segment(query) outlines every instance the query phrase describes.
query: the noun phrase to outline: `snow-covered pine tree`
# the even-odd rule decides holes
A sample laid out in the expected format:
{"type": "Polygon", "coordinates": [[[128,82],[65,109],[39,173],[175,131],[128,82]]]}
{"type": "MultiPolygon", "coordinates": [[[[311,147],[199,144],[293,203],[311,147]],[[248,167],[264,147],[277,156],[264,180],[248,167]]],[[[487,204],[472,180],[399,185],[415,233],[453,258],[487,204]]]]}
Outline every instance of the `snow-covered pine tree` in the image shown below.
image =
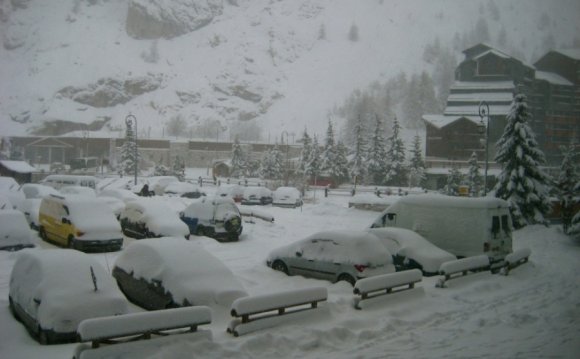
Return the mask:
{"type": "Polygon", "coordinates": [[[463,179],[463,175],[459,170],[458,166],[453,166],[449,171],[449,173],[447,179],[446,191],[447,195],[452,196],[457,196],[459,193],[459,187],[462,183],[463,179]]]}
{"type": "Polygon", "coordinates": [[[521,228],[529,224],[550,224],[545,218],[551,207],[548,197],[550,180],[540,167],[545,161],[543,152],[539,149],[533,132],[527,123],[531,116],[528,110],[526,95],[519,94],[514,97],[510,111],[507,117],[507,124],[501,137],[496,144],[497,149],[495,161],[502,166],[502,171],[499,176],[495,189],[495,196],[509,202],[511,215],[514,228],[521,228]]]}
{"type": "Polygon", "coordinates": [[[284,159],[281,151],[277,142],[274,147],[270,151],[271,173],[271,178],[277,180],[283,179],[284,175],[284,159]]]}
{"type": "Polygon", "coordinates": [[[426,178],[425,169],[425,163],[423,159],[422,152],[421,139],[419,135],[415,135],[412,145],[411,149],[411,153],[409,173],[409,185],[413,187],[425,187],[426,178]]]}
{"type": "Polygon", "coordinates": [[[329,118],[326,136],[325,143],[321,156],[321,171],[330,171],[331,168],[336,159],[336,147],[335,143],[333,126],[331,121],[329,118]]]}
{"type": "Polygon", "coordinates": [[[376,185],[382,185],[385,180],[385,174],[387,170],[387,154],[386,150],[383,123],[378,114],[376,117],[375,130],[373,136],[372,136],[368,153],[368,178],[376,185]]]}
{"type": "Polygon", "coordinates": [[[269,149],[265,151],[264,151],[261,158],[260,163],[260,177],[266,179],[273,179],[273,168],[272,151],[273,150],[269,149]]]}
{"type": "Polygon", "coordinates": [[[469,165],[469,169],[467,177],[467,183],[469,187],[470,195],[472,197],[479,197],[480,189],[482,181],[482,177],[480,173],[480,167],[478,163],[478,160],[476,152],[473,152],[470,158],[468,163],[469,165]]]}
{"type": "Polygon", "coordinates": [[[321,153],[319,143],[316,135],[314,135],[312,141],[312,145],[305,174],[307,176],[314,179],[320,176],[321,170],[321,153]]]}
{"type": "Polygon", "coordinates": [[[336,186],[348,180],[349,178],[349,165],[347,155],[348,157],[348,150],[342,141],[338,141],[336,147],[336,159],[330,171],[330,173],[335,182],[336,186]]]}
{"type": "Polygon", "coordinates": [[[349,163],[350,171],[350,175],[355,181],[355,183],[361,183],[367,173],[365,153],[366,155],[366,145],[364,137],[364,130],[360,116],[359,120],[355,126],[354,130],[355,134],[355,140],[354,145],[351,151],[351,159],[349,163]]]}
{"type": "Polygon", "coordinates": [[[312,139],[308,134],[306,129],[304,129],[303,135],[300,141],[302,144],[302,149],[298,166],[297,172],[305,177],[308,177],[307,172],[308,172],[309,160],[311,155],[312,147],[312,139]]]}
{"type": "Polygon", "coordinates": [[[231,169],[230,176],[235,178],[239,178],[239,177],[244,175],[246,167],[246,162],[245,155],[238,138],[236,137],[232,146],[232,152],[231,169]]]}
{"type": "Polygon", "coordinates": [[[580,179],[575,166],[575,159],[577,155],[574,144],[562,148],[564,156],[561,164],[559,176],[556,185],[558,190],[559,200],[561,208],[563,229],[566,234],[572,222],[573,210],[576,202],[575,198],[579,192],[575,192],[575,188],[580,179]]]}
{"type": "MultiPolygon", "coordinates": [[[[121,161],[119,167],[119,172],[126,174],[134,174],[135,170],[135,167],[138,163],[140,156],[137,150],[137,145],[135,141],[135,134],[132,126],[127,126],[125,140],[121,148],[121,161]]],[[[138,165],[137,170],[138,172],[138,165]]]]}
{"type": "Polygon", "coordinates": [[[403,140],[400,137],[400,133],[401,127],[396,117],[394,118],[392,129],[392,134],[388,139],[387,160],[388,162],[386,174],[386,181],[388,185],[399,186],[403,186],[407,184],[407,175],[408,169],[405,164],[405,149],[403,140]]]}

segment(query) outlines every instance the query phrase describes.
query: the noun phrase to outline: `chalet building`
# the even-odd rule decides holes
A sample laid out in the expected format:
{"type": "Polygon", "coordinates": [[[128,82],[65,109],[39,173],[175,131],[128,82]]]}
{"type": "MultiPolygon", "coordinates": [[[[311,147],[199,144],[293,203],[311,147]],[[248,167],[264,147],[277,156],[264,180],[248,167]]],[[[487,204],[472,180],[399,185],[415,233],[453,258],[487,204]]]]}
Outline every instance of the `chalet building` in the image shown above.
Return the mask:
{"type": "Polygon", "coordinates": [[[426,125],[426,151],[427,173],[441,172],[441,164],[465,166],[472,153],[476,153],[482,165],[485,158],[485,129],[483,125],[487,125],[487,118],[481,119],[479,112],[479,104],[484,100],[489,106],[489,168],[498,168],[493,161],[495,154],[495,144],[503,133],[506,123],[506,117],[509,112],[514,95],[521,93],[526,94],[532,118],[529,123],[533,130],[550,166],[558,166],[561,160],[560,146],[569,144],[574,140],[580,144],[580,50],[551,51],[533,65],[528,64],[490,46],[485,44],[479,44],[463,51],[465,58],[458,66],[455,73],[456,82],[451,88],[444,113],[440,115],[424,114],[423,119],[426,125]]]}

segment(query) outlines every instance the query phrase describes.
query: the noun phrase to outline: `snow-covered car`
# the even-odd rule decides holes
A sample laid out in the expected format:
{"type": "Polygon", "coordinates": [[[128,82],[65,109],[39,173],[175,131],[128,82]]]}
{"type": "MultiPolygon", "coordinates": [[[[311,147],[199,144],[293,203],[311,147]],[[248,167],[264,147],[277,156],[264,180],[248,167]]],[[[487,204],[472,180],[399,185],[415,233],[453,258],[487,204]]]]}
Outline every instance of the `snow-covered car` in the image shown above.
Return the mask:
{"type": "Polygon", "coordinates": [[[82,195],[92,197],[96,197],[96,193],[94,189],[89,187],[81,186],[64,186],[59,189],[60,194],[73,195],[82,195]]]}
{"type": "Polygon", "coordinates": [[[177,213],[166,204],[154,199],[144,198],[128,202],[121,213],[119,218],[123,232],[127,236],[138,239],[171,236],[178,236],[188,238],[190,233],[188,226],[180,219],[177,213]]]}
{"type": "Polygon", "coordinates": [[[171,182],[165,187],[164,191],[164,195],[196,199],[206,195],[198,186],[187,182],[171,182]]]}
{"type": "Polygon", "coordinates": [[[232,198],[236,203],[240,203],[242,201],[244,192],[244,188],[240,185],[234,184],[221,184],[223,185],[219,186],[216,192],[216,195],[220,197],[225,197],[232,198]]]}
{"type": "Polygon", "coordinates": [[[28,183],[21,186],[20,190],[24,196],[24,199],[18,204],[18,209],[24,213],[27,221],[32,229],[38,230],[39,226],[39,211],[42,198],[52,195],[60,195],[60,192],[52,187],[40,184],[34,184],[28,183]]]}
{"type": "Polygon", "coordinates": [[[101,191],[97,194],[97,197],[112,197],[124,201],[134,200],[140,198],[135,193],[131,191],[126,189],[116,188],[112,188],[110,189],[105,189],[101,191]]]}
{"type": "Polygon", "coordinates": [[[128,302],[118,288],[110,275],[95,258],[75,250],[51,249],[33,249],[22,251],[18,256],[11,273],[9,289],[9,304],[13,316],[22,322],[31,335],[42,344],[76,342],[78,324],[85,319],[128,313],[128,302]]]}
{"type": "Polygon", "coordinates": [[[259,186],[260,187],[245,187],[243,196],[241,204],[246,205],[266,205],[272,203],[272,191],[267,188],[259,186]]]}
{"type": "Polygon", "coordinates": [[[14,208],[18,208],[22,200],[26,199],[25,198],[22,192],[19,190],[20,186],[13,177],[8,177],[0,176],[0,193],[7,198],[14,208]]]}
{"type": "Polygon", "coordinates": [[[232,199],[219,197],[211,198],[204,197],[200,200],[192,203],[180,213],[181,220],[186,223],[189,228],[191,234],[203,235],[217,239],[219,241],[237,241],[243,229],[241,214],[235,203],[232,199]]]}
{"type": "Polygon", "coordinates": [[[133,242],[118,256],[113,269],[113,274],[119,286],[130,301],[148,310],[153,310],[184,306],[207,305],[220,305],[228,308],[235,299],[246,296],[246,292],[240,283],[230,270],[219,260],[199,245],[179,237],[166,237],[149,239],[133,242]]]}
{"type": "Polygon", "coordinates": [[[0,210],[5,209],[17,209],[16,205],[12,204],[8,196],[2,193],[0,193],[0,210]]]}
{"type": "Polygon", "coordinates": [[[156,196],[157,195],[159,196],[164,194],[166,188],[170,183],[174,183],[179,182],[178,178],[174,176],[153,176],[146,178],[150,191],[154,191],[156,196]]]}
{"type": "Polygon", "coordinates": [[[284,272],[289,275],[301,275],[307,277],[329,280],[333,282],[344,281],[354,284],[358,279],[395,272],[392,256],[376,236],[364,231],[344,230],[346,231],[326,231],[315,233],[304,239],[274,250],[269,255],[266,262],[272,269],[284,272]]]}
{"type": "Polygon", "coordinates": [[[436,246],[417,233],[407,229],[390,227],[392,228],[374,228],[367,230],[378,238],[392,255],[397,271],[418,268],[427,276],[437,275],[441,264],[450,261],[457,260],[456,256],[436,246]]]}
{"type": "Polygon", "coordinates": [[[16,251],[25,248],[35,247],[32,240],[33,234],[22,211],[11,209],[0,210],[0,250],[16,251]]]}
{"type": "Polygon", "coordinates": [[[111,208],[99,199],[85,196],[74,195],[62,196],[51,195],[43,198],[40,205],[39,216],[39,234],[42,239],[65,247],[77,249],[81,251],[116,251],[121,249],[123,242],[123,238],[120,225],[115,217],[111,208]]]}
{"type": "Polygon", "coordinates": [[[110,208],[117,219],[121,218],[120,217],[121,212],[123,211],[126,206],[125,202],[115,197],[99,196],[100,197],[96,197],[97,201],[103,202],[104,203],[110,208]]]}
{"type": "Polygon", "coordinates": [[[279,187],[273,192],[272,199],[273,197],[272,205],[280,207],[289,207],[294,208],[302,206],[302,196],[300,192],[297,188],[291,187],[279,187]]]}

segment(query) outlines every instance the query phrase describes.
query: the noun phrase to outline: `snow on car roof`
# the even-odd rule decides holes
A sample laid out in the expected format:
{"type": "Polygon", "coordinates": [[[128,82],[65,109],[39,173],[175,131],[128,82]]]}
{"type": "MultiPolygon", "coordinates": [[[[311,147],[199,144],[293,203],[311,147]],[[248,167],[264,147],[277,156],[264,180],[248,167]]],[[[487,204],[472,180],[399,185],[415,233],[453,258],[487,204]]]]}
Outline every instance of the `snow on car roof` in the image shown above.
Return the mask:
{"type": "Polygon", "coordinates": [[[246,187],[244,190],[244,196],[247,197],[251,195],[271,195],[272,191],[271,192],[268,188],[262,187],[246,187]]]}
{"type": "MultiPolygon", "coordinates": [[[[34,249],[21,251],[15,264],[11,275],[10,286],[11,298],[37,298],[42,304],[38,313],[38,321],[48,328],[59,326],[63,315],[74,324],[75,328],[79,320],[90,317],[125,313],[127,309],[127,302],[110,275],[97,261],[94,257],[75,250],[65,249],[34,249]]],[[[24,305],[33,305],[31,299],[29,303],[20,303],[24,305]]]]}
{"type": "Polygon", "coordinates": [[[324,231],[315,233],[300,241],[275,250],[271,254],[295,256],[295,251],[296,247],[301,247],[315,239],[326,240],[335,245],[325,247],[322,251],[316,254],[316,258],[320,260],[358,264],[382,264],[391,263],[392,259],[391,255],[375,236],[364,231],[341,230],[343,231],[324,231]]]}
{"type": "Polygon", "coordinates": [[[178,237],[165,237],[141,240],[130,244],[117,259],[115,265],[128,273],[133,273],[134,278],[143,278],[149,281],[154,279],[161,281],[165,289],[170,291],[175,301],[179,304],[186,299],[194,305],[210,305],[214,304],[229,305],[234,299],[247,295],[244,289],[228,268],[223,263],[202,247],[197,244],[178,237]]]}
{"type": "Polygon", "coordinates": [[[165,193],[173,192],[176,193],[180,193],[191,192],[200,191],[201,193],[201,189],[196,185],[186,182],[170,182],[165,189],[165,193]]]}

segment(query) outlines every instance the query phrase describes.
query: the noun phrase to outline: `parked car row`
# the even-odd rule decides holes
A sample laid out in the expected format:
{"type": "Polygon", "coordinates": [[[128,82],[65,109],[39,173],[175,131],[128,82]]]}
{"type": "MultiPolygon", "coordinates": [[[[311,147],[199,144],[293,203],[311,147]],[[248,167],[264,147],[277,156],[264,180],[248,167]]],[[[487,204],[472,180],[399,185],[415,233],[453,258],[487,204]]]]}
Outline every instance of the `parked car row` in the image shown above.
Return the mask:
{"type": "Polygon", "coordinates": [[[9,294],[9,306],[13,316],[22,323],[33,337],[42,344],[66,343],[77,341],[77,326],[84,319],[123,314],[128,313],[129,301],[148,310],[153,310],[184,306],[200,305],[229,307],[235,299],[248,295],[238,280],[226,266],[199,245],[178,237],[165,237],[132,242],[116,260],[111,276],[95,258],[76,250],[38,249],[23,251],[18,257],[11,272],[9,294]]]}

